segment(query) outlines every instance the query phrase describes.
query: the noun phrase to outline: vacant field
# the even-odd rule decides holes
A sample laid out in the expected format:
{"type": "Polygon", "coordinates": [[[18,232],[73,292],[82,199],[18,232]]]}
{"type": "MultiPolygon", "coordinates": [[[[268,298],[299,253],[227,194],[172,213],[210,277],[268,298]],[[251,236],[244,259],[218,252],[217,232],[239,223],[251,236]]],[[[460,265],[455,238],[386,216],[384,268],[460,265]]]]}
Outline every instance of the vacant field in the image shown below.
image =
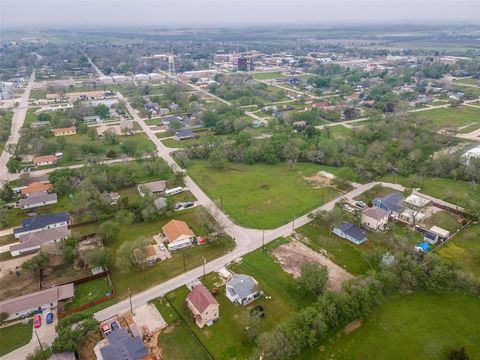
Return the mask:
{"type": "Polygon", "coordinates": [[[444,108],[424,111],[408,114],[408,117],[412,119],[426,119],[431,121],[440,128],[450,127],[453,128],[457,128],[480,122],[480,109],[478,108],[463,106],[465,107],[453,108],[444,108]]]}
{"type": "Polygon", "coordinates": [[[31,341],[32,335],[32,321],[28,321],[26,325],[20,323],[6,327],[0,329],[0,357],[26,344],[31,341]]]}
{"type": "Polygon", "coordinates": [[[450,351],[464,346],[471,359],[480,359],[480,322],[471,320],[480,318],[479,298],[455,293],[444,294],[430,293],[416,293],[389,300],[357,329],[347,335],[341,334],[331,337],[328,341],[324,341],[325,351],[321,352],[316,348],[302,354],[301,359],[313,359],[317,360],[330,359],[382,359],[401,360],[405,359],[432,360],[440,360],[447,359],[450,351]]]}
{"type": "Polygon", "coordinates": [[[469,227],[463,230],[445,245],[438,250],[438,253],[442,256],[450,260],[454,263],[460,266],[471,273],[475,276],[480,279],[480,223],[469,227]]]}
{"type": "MultiPolygon", "coordinates": [[[[257,305],[263,305],[265,312],[265,317],[259,321],[260,332],[271,330],[282,320],[290,316],[295,312],[311,302],[299,290],[299,285],[291,276],[284,272],[280,266],[274,262],[268,251],[257,250],[243,258],[243,262],[233,264],[230,269],[236,273],[248,274],[254,277],[265,295],[244,308],[231,303],[224,294],[225,290],[224,286],[219,286],[217,277],[214,273],[201,280],[209,289],[218,288],[217,300],[220,304],[220,319],[211,327],[200,329],[196,326],[184,304],[189,291],[185,286],[166,295],[169,300],[175,307],[189,327],[195,332],[200,340],[215,359],[247,359],[255,345],[245,337],[244,329],[248,324],[250,318],[249,311],[257,305]]],[[[281,242],[278,242],[271,246],[275,246],[281,242]]]]}
{"type": "MultiPolygon", "coordinates": [[[[432,178],[426,177],[424,181],[421,177],[413,175],[409,177],[405,177],[397,175],[395,178],[396,182],[406,187],[415,188],[420,188],[423,181],[423,189],[420,191],[426,194],[452,203],[460,205],[468,197],[472,197],[480,201],[480,192],[478,189],[478,185],[462,181],[445,178],[432,178]]],[[[393,184],[394,175],[387,175],[380,179],[381,181],[392,182],[393,184]]]]}
{"type": "Polygon", "coordinates": [[[249,165],[228,163],[226,169],[216,170],[209,167],[207,161],[194,160],[188,167],[188,172],[204,190],[210,198],[217,202],[238,224],[255,228],[273,228],[289,222],[294,218],[304,214],[327,202],[337,196],[338,192],[331,188],[314,188],[303,178],[312,175],[323,169],[320,165],[302,163],[296,165],[291,171],[286,164],[268,165],[261,164],[249,165]]]}
{"type": "Polygon", "coordinates": [[[66,304],[65,310],[69,310],[84,304],[89,303],[104,296],[108,293],[110,293],[110,287],[108,281],[106,277],[95,279],[75,286],[75,297],[73,302],[66,304]]]}
{"type": "Polygon", "coordinates": [[[261,80],[266,80],[275,79],[283,76],[281,72],[266,72],[264,73],[260,73],[252,74],[252,76],[254,79],[261,80]]]}
{"type": "Polygon", "coordinates": [[[464,78],[455,80],[456,85],[457,84],[461,84],[474,85],[480,86],[480,81],[479,79],[471,78],[464,78]]]}
{"type": "Polygon", "coordinates": [[[13,112],[11,111],[6,111],[1,113],[0,114],[0,152],[2,152],[10,134],[11,122],[12,122],[13,112]]]}

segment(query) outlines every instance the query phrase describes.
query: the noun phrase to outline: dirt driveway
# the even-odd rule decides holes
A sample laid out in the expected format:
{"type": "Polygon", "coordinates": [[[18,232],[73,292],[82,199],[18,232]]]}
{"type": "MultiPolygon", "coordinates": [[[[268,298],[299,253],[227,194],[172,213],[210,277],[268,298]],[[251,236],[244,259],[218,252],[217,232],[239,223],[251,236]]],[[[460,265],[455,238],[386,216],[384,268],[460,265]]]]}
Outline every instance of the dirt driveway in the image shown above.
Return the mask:
{"type": "Polygon", "coordinates": [[[271,252],[279,262],[284,270],[296,278],[300,276],[302,265],[309,263],[316,263],[326,267],[329,274],[329,288],[335,291],[339,291],[343,282],[349,279],[353,278],[353,276],[341,267],[331,261],[328,257],[316,252],[300,242],[296,240],[293,240],[276,248],[271,252]]]}

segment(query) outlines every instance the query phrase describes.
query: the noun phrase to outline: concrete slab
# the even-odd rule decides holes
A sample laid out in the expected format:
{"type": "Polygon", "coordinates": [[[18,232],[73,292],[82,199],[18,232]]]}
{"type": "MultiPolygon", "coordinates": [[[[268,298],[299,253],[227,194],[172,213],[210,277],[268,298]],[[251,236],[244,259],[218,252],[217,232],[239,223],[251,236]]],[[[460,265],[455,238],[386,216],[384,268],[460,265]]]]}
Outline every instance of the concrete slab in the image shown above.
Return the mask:
{"type": "Polygon", "coordinates": [[[133,310],[133,319],[140,330],[145,327],[152,333],[154,333],[168,326],[168,325],[159,312],[156,307],[152,304],[146,304],[133,310]]]}

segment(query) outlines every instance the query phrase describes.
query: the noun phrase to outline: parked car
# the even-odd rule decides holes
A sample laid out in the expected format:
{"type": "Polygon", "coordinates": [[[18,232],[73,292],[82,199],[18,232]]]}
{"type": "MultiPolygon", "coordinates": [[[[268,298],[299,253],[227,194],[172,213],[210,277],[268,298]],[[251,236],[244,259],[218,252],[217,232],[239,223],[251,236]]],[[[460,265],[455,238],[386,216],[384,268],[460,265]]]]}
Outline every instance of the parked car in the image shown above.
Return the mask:
{"type": "Polygon", "coordinates": [[[179,210],[184,206],[180,203],[176,203],[178,204],[175,204],[175,210],[179,210]]]}
{"type": "Polygon", "coordinates": [[[194,202],[187,202],[183,204],[183,208],[189,208],[194,206],[194,202]]]}
{"type": "Polygon", "coordinates": [[[38,314],[34,316],[34,328],[36,329],[41,327],[41,316],[42,315],[38,314]]]}
{"type": "Polygon", "coordinates": [[[365,202],[361,201],[358,201],[354,204],[357,206],[361,208],[365,208],[367,204],[365,202]]]}
{"type": "Polygon", "coordinates": [[[115,321],[111,323],[111,329],[112,331],[116,330],[120,328],[118,322],[115,321]]]}
{"type": "Polygon", "coordinates": [[[109,324],[107,323],[105,323],[101,325],[101,330],[104,336],[106,336],[110,334],[111,334],[111,329],[109,324]]]}
{"type": "Polygon", "coordinates": [[[54,318],[54,314],[51,312],[47,314],[46,320],[47,324],[49,324],[53,323],[54,318]]]}

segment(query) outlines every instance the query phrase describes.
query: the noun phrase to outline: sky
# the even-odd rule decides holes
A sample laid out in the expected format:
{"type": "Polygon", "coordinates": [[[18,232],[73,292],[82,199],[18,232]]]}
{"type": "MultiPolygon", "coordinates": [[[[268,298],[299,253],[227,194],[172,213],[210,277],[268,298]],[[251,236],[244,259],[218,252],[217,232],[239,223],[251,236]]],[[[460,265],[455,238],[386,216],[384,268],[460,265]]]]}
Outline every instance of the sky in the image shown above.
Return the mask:
{"type": "Polygon", "coordinates": [[[480,0],[292,0],[0,0],[0,26],[5,29],[15,27],[41,27],[64,28],[86,27],[93,28],[147,26],[179,26],[205,26],[210,27],[225,26],[290,24],[295,25],[350,25],[373,24],[404,24],[415,23],[422,24],[467,23],[480,25],[480,0]]]}

